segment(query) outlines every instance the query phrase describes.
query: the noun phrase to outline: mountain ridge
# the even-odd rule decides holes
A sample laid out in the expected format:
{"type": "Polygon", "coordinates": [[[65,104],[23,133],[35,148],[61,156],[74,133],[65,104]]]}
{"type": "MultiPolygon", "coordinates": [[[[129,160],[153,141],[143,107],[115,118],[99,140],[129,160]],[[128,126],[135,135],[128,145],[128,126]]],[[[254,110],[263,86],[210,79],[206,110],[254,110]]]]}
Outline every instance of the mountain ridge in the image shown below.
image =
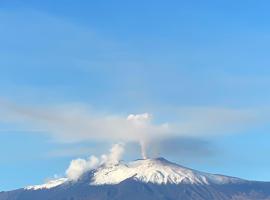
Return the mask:
{"type": "Polygon", "coordinates": [[[153,159],[140,159],[127,163],[121,162],[108,165],[104,164],[83,174],[78,180],[74,181],[65,178],[54,180],[46,184],[31,186],[12,191],[0,193],[0,200],[47,200],[51,199],[56,200],[121,200],[127,199],[134,200],[138,199],[143,200],[181,200],[179,199],[191,200],[270,200],[270,182],[265,182],[251,181],[229,176],[218,175],[197,171],[169,161],[164,158],[157,158],[153,159]]]}
{"type": "Polygon", "coordinates": [[[197,184],[207,184],[212,183],[221,184],[231,182],[239,182],[244,180],[238,178],[220,175],[216,175],[203,172],[182,166],[164,159],[166,158],[158,157],[160,158],[149,159],[145,159],[137,160],[124,164],[119,163],[119,165],[110,167],[98,168],[94,174],[94,181],[92,184],[96,185],[103,184],[114,184],[119,183],[124,180],[132,177],[133,178],[146,183],[150,182],[156,184],[165,184],[169,183],[176,184],[184,183],[197,184]]]}

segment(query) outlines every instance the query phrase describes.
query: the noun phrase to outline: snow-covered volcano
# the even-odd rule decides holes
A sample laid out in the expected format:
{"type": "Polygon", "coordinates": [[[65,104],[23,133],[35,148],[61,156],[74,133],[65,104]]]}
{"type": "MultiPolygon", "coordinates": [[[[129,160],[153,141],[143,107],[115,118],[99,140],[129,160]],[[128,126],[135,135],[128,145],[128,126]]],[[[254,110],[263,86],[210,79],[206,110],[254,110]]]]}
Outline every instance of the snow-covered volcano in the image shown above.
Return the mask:
{"type": "MultiPolygon", "coordinates": [[[[113,185],[118,184],[126,180],[134,180],[139,182],[157,184],[202,184],[200,185],[238,183],[245,181],[242,179],[231,177],[206,173],[195,170],[188,168],[182,166],[171,162],[163,158],[156,158],[154,159],[141,159],[133,161],[128,163],[120,162],[116,164],[104,164],[95,169],[91,170],[87,172],[77,181],[82,182],[91,185],[113,185]]],[[[24,189],[32,190],[45,189],[49,189],[64,184],[71,184],[75,181],[70,180],[67,178],[61,178],[59,179],[53,180],[41,185],[28,186],[24,189]]]]}
{"type": "Polygon", "coordinates": [[[157,158],[155,159],[148,159],[138,160],[127,163],[122,162],[111,164],[104,164],[86,172],[76,181],[63,178],[51,181],[45,184],[25,187],[25,188],[7,192],[0,192],[0,200],[48,200],[50,199],[57,200],[126,200],[124,199],[135,200],[139,199],[142,200],[216,200],[259,200],[270,200],[270,183],[264,182],[249,181],[237,178],[226,176],[206,173],[195,170],[170,162],[163,158],[157,158]]]}
{"type": "Polygon", "coordinates": [[[234,183],[243,181],[243,180],[231,177],[224,176],[218,175],[214,175],[193,170],[170,162],[163,158],[158,158],[154,159],[147,159],[137,160],[126,164],[122,163],[115,165],[104,165],[95,170],[94,171],[91,183],[89,184],[95,185],[114,184],[118,184],[123,181],[128,179],[132,179],[143,182],[147,183],[162,184],[178,184],[182,183],[193,184],[212,184],[210,183],[221,184],[234,183]]]}

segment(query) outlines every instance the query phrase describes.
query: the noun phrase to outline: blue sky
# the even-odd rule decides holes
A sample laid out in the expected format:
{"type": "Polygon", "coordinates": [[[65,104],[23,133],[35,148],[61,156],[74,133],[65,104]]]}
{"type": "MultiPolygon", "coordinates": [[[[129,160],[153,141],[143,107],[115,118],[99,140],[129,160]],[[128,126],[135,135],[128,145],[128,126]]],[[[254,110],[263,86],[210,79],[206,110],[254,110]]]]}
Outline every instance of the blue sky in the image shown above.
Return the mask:
{"type": "MultiPolygon", "coordinates": [[[[0,6],[0,97],[19,105],[38,107],[53,107],[57,105],[76,104],[84,104],[97,111],[124,115],[147,112],[152,113],[157,122],[175,121],[186,116],[175,112],[181,108],[221,108],[233,110],[252,110],[251,115],[256,115],[254,125],[239,129],[238,124],[234,124],[228,134],[217,134],[212,137],[200,135],[200,139],[216,153],[203,155],[198,160],[198,155],[185,156],[166,153],[162,155],[174,161],[201,170],[259,180],[270,180],[268,171],[270,164],[268,157],[269,151],[270,128],[267,124],[270,96],[269,92],[270,80],[269,56],[270,34],[270,25],[269,1],[203,1],[134,1],[60,1],[14,1],[2,0],[0,6]]],[[[101,142],[89,141],[73,143],[63,143],[52,140],[50,133],[41,133],[1,120],[0,125],[0,190],[8,190],[32,184],[42,183],[45,179],[56,174],[63,175],[71,159],[106,152],[112,143],[109,139],[101,142]]],[[[126,155],[125,159],[135,159],[138,155],[126,155]]]]}

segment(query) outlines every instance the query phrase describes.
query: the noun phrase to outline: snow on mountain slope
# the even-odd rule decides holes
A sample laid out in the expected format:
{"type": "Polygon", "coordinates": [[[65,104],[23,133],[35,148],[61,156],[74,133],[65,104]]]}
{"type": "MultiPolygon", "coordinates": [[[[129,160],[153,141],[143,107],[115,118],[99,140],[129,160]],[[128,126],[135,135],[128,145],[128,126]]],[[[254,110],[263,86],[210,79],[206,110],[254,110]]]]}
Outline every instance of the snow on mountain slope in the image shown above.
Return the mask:
{"type": "Polygon", "coordinates": [[[34,190],[45,189],[49,189],[60,185],[66,182],[67,181],[69,180],[66,178],[60,178],[58,179],[52,180],[44,184],[39,185],[29,186],[28,186],[23,189],[30,190],[34,190]]]}
{"type": "Polygon", "coordinates": [[[130,178],[147,183],[162,184],[178,184],[182,183],[195,184],[221,184],[242,182],[243,180],[241,179],[230,177],[205,173],[194,170],[172,163],[168,161],[163,158],[159,158],[155,159],[147,159],[134,161],[130,163],[126,164],[120,163],[116,165],[102,166],[95,170],[94,174],[92,178],[91,185],[117,184],[125,180],[130,178]]]}
{"type": "MultiPolygon", "coordinates": [[[[190,169],[170,162],[163,158],[158,158],[154,159],[147,159],[137,160],[126,164],[121,162],[117,164],[105,164],[95,169],[90,171],[92,173],[84,173],[90,175],[87,177],[84,176],[84,181],[89,185],[114,185],[128,179],[131,179],[146,183],[160,184],[181,184],[179,183],[204,185],[215,184],[242,183],[244,180],[237,178],[225,176],[206,173],[190,169]]],[[[75,182],[66,178],[62,178],[53,180],[41,185],[29,186],[23,189],[29,190],[50,189],[65,183],[70,183],[75,182]]]]}
{"type": "Polygon", "coordinates": [[[169,199],[180,200],[184,199],[189,200],[257,200],[270,200],[270,182],[249,181],[231,177],[206,173],[190,169],[170,162],[162,158],[151,159],[137,160],[126,164],[122,162],[115,164],[111,163],[104,164],[86,172],[76,180],[65,178],[50,181],[45,184],[27,187],[23,189],[19,189],[12,191],[0,192],[0,200],[46,200],[50,199],[59,200],[67,199],[80,200],[109,200],[113,199],[148,200],[162,200],[169,199]]]}

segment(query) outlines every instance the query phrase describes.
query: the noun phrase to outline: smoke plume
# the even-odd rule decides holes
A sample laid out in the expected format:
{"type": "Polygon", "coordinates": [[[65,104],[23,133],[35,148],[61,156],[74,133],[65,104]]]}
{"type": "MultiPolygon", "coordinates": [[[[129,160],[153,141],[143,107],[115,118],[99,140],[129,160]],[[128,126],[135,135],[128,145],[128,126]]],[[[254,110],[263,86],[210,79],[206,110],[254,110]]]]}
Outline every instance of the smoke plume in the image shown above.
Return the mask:
{"type": "Polygon", "coordinates": [[[141,140],[140,143],[141,151],[141,155],[143,159],[147,159],[148,155],[147,157],[148,154],[147,153],[147,145],[145,140],[141,140]]]}
{"type": "MultiPolygon", "coordinates": [[[[55,140],[59,142],[75,143],[89,141],[122,141],[126,143],[135,142],[139,143],[141,147],[141,153],[143,158],[147,158],[148,154],[149,144],[154,140],[162,141],[162,139],[182,137],[204,138],[214,135],[235,132],[241,132],[243,128],[245,129],[267,118],[266,111],[245,109],[236,109],[209,107],[192,107],[177,109],[174,114],[174,121],[169,123],[154,123],[152,115],[148,113],[139,114],[119,115],[97,112],[82,104],[76,104],[44,107],[26,106],[5,101],[0,101],[0,122],[9,124],[13,127],[18,127],[25,130],[34,130],[35,133],[49,134],[55,140]]],[[[78,162],[84,168],[88,168],[92,167],[93,158],[86,162],[80,161],[74,161],[73,166],[79,171],[84,171],[76,167],[78,162]]],[[[108,158],[104,156],[103,160],[113,160],[113,158],[108,158]]]]}
{"type": "MultiPolygon", "coordinates": [[[[147,129],[147,126],[148,128],[151,121],[151,117],[153,117],[148,113],[142,113],[144,114],[139,114],[133,115],[135,114],[130,114],[127,118],[128,121],[132,122],[134,126],[138,128],[140,131],[144,129],[147,129]]],[[[141,139],[140,137],[139,142],[141,149],[141,155],[143,159],[147,159],[147,135],[141,135],[141,139]]],[[[143,133],[138,132],[137,134],[139,135],[143,133]]]]}
{"type": "Polygon", "coordinates": [[[123,155],[124,151],[124,144],[117,144],[113,145],[108,154],[104,154],[100,156],[100,158],[97,157],[92,155],[87,159],[83,159],[79,158],[71,161],[71,162],[67,170],[66,169],[66,174],[68,179],[73,181],[77,181],[84,173],[101,165],[114,165],[119,163],[123,155]]]}
{"type": "Polygon", "coordinates": [[[122,144],[118,143],[118,144],[113,145],[111,149],[110,150],[109,154],[103,154],[101,157],[101,164],[112,165],[118,164],[122,157],[124,153],[124,144],[122,144]]]}
{"type": "Polygon", "coordinates": [[[66,169],[66,174],[69,179],[74,181],[78,180],[81,175],[87,171],[92,169],[98,166],[99,162],[99,160],[97,157],[93,156],[92,156],[87,159],[83,159],[79,158],[71,161],[71,162],[67,170],[66,169]]]}

